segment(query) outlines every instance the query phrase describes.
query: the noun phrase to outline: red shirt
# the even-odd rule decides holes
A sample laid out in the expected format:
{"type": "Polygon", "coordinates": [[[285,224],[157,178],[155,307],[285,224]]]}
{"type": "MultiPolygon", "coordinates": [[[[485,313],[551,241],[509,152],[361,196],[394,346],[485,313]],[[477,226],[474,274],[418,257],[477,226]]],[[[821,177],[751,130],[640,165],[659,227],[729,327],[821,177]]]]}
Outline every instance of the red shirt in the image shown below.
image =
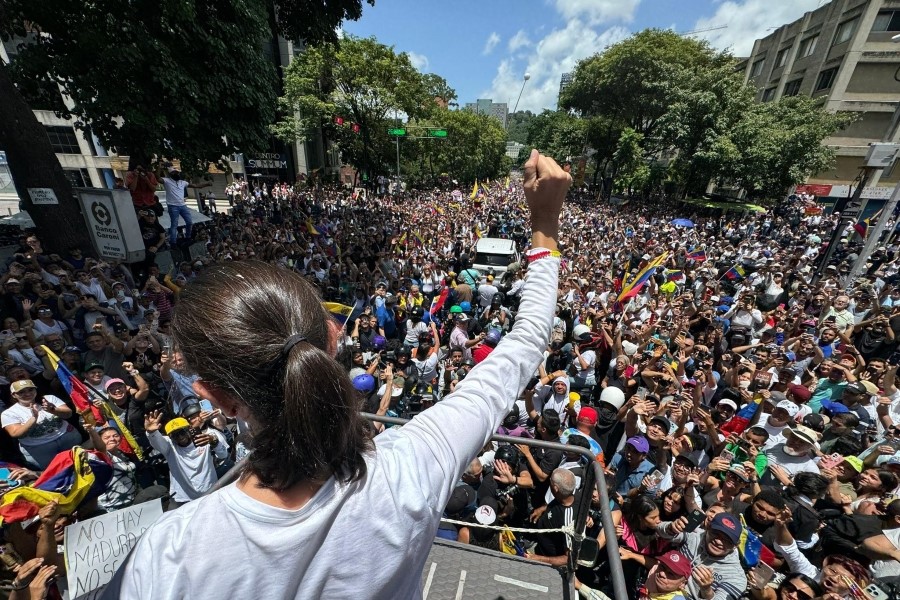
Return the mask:
{"type": "Polygon", "coordinates": [[[473,360],[477,364],[484,360],[494,349],[494,348],[485,344],[478,344],[472,352],[473,360]]]}
{"type": "Polygon", "coordinates": [[[146,207],[153,206],[158,202],[155,193],[158,183],[156,176],[151,172],[147,172],[145,177],[139,177],[135,171],[130,171],[126,173],[125,184],[131,193],[133,204],[137,207],[146,207]],[[131,187],[134,183],[134,188],[131,187]]]}

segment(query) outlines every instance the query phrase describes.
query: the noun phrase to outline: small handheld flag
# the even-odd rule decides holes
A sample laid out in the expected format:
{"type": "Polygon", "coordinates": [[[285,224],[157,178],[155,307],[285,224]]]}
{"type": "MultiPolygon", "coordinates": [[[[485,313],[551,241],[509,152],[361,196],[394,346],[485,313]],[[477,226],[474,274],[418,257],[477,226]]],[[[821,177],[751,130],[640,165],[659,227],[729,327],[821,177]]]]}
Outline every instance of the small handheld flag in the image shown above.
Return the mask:
{"type": "Polygon", "coordinates": [[[353,307],[333,302],[323,302],[322,305],[338,323],[344,326],[353,310],[353,307]]]}
{"type": "Polygon", "coordinates": [[[731,280],[742,279],[745,277],[746,273],[742,266],[738,265],[735,265],[725,273],[725,277],[731,280]]]}

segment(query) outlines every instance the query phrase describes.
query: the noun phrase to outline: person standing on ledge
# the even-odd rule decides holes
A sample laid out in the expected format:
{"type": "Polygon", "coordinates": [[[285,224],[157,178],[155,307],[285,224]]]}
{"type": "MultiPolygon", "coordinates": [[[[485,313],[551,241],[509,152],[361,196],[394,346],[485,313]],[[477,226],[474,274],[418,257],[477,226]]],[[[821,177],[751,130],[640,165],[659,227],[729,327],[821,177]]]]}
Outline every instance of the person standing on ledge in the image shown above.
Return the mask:
{"type": "Polygon", "coordinates": [[[212,267],[183,291],[173,321],[173,336],[189,367],[200,376],[193,386],[197,396],[210,399],[224,414],[249,423],[253,433],[252,453],[239,480],[160,518],[143,536],[102,597],[157,600],[225,596],[240,598],[415,598],[421,595],[421,575],[444,508],[463,471],[500,424],[543,358],[554,315],[560,261],[557,246],[559,213],[572,178],[551,159],[533,150],[525,166],[524,191],[531,214],[532,238],[528,273],[515,326],[484,361],[477,365],[444,401],[423,412],[403,427],[394,427],[370,441],[358,397],[344,368],[334,359],[339,332],[312,287],[297,274],[266,264],[241,261],[212,267]]]}

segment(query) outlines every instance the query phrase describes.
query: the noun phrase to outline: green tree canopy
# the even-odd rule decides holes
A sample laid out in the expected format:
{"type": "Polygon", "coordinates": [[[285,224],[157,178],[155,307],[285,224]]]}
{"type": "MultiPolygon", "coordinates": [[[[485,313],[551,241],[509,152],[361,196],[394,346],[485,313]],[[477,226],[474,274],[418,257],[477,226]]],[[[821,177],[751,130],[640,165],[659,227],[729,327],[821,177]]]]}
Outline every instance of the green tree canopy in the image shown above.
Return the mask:
{"type": "Polygon", "coordinates": [[[442,78],[434,74],[421,74],[411,63],[408,54],[395,52],[393,48],[380,43],[376,39],[347,36],[337,43],[310,49],[298,57],[285,72],[285,94],[280,100],[282,117],[273,130],[286,140],[303,139],[315,128],[322,127],[327,139],[337,142],[345,161],[371,173],[391,171],[393,140],[388,137],[387,129],[402,122],[404,117],[412,121],[426,119],[441,109],[436,99],[447,101],[455,99],[455,93],[442,78]],[[356,133],[349,124],[357,124],[360,130],[356,133]],[[340,124],[334,122],[337,116],[345,121],[340,124]]]}
{"type": "Polygon", "coordinates": [[[586,121],[564,111],[556,111],[544,110],[541,114],[534,116],[528,123],[527,144],[552,157],[560,163],[583,155],[586,149],[586,121]]]}

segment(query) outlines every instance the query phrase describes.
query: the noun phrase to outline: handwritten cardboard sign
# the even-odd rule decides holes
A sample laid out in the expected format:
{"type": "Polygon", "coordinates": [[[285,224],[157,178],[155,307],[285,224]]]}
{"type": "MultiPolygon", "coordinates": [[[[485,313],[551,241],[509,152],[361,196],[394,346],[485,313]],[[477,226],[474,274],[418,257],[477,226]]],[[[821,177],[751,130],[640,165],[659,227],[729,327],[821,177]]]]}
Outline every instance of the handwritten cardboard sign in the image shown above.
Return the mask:
{"type": "Polygon", "coordinates": [[[136,544],[141,535],[163,514],[161,500],[156,500],[129,507],[84,521],[78,522],[65,528],[64,549],[69,597],[76,598],[108,583],[116,571],[136,544]]]}

